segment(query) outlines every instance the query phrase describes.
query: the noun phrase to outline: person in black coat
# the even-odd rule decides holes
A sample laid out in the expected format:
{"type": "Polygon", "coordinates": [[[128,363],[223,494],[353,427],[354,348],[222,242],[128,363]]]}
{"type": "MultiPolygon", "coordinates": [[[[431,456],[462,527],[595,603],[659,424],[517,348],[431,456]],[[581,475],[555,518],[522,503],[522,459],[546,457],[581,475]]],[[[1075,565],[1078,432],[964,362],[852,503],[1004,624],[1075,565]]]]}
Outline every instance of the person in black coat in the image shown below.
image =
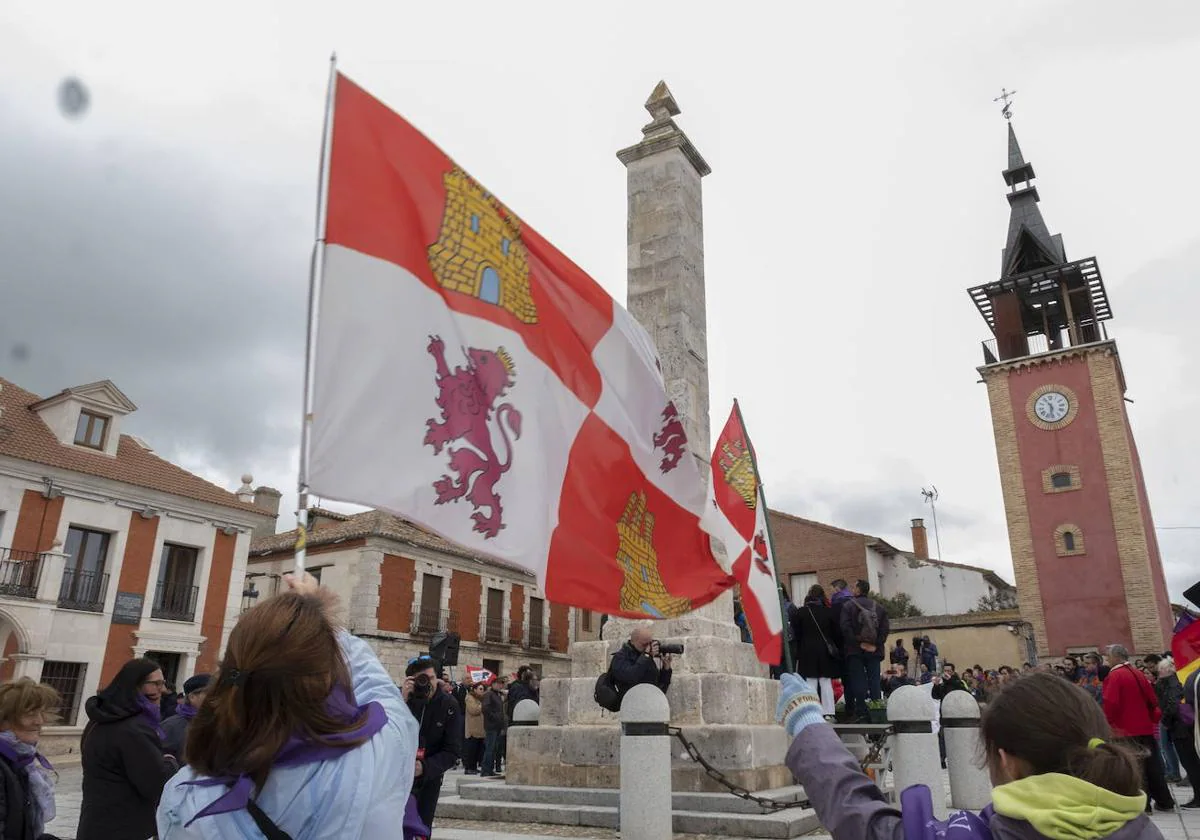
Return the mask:
{"type": "Polygon", "coordinates": [[[165,683],[159,664],[151,659],[141,658],[126,663],[107,687],[86,702],[85,709],[89,719],[81,740],[83,793],[77,840],[145,840],[156,833],[155,813],[163,786],[178,769],[176,762],[163,754],[159,704],[165,683]]]}
{"type": "Polygon", "coordinates": [[[840,676],[840,663],[837,655],[841,648],[840,631],[834,618],[833,610],[826,604],[824,587],[815,584],[810,589],[802,605],[792,613],[791,621],[797,649],[796,664],[797,672],[813,686],[818,688],[823,712],[827,717],[835,714],[835,704],[832,679],[840,676]]]}
{"type": "Polygon", "coordinates": [[[45,824],[55,818],[55,775],[49,764],[37,750],[43,726],[60,701],[58,693],[51,687],[26,678],[0,685],[0,840],[52,840],[52,835],[44,833],[45,824]]]}
{"type": "Polygon", "coordinates": [[[669,688],[672,676],[671,656],[660,653],[652,631],[649,627],[638,627],[633,630],[629,639],[613,656],[610,668],[614,685],[622,696],[635,685],[646,684],[656,685],[664,694],[669,688]],[[661,668],[655,661],[656,657],[662,663],[661,668]]]}
{"type": "Polygon", "coordinates": [[[186,761],[184,750],[188,729],[204,699],[211,678],[209,674],[197,674],[184,682],[184,697],[182,702],[177,704],[175,714],[168,718],[164,718],[162,725],[164,754],[174,757],[181,765],[186,761]]]}
{"type": "Polygon", "coordinates": [[[412,714],[420,723],[417,762],[412,791],[417,800],[417,810],[425,825],[432,828],[444,774],[455,766],[462,754],[463,740],[462,716],[458,702],[443,686],[437,677],[433,661],[428,656],[415,658],[406,668],[406,679],[402,687],[402,694],[412,714]]]}

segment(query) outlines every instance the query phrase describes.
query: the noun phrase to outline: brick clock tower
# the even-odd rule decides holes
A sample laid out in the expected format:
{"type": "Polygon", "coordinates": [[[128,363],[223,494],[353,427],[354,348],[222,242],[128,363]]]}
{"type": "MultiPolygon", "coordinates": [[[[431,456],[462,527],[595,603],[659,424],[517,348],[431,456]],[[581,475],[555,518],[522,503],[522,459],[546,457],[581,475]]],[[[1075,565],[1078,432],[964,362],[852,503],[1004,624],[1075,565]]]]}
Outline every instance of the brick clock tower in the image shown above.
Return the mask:
{"type": "Polygon", "coordinates": [[[1140,654],[1163,651],[1170,639],[1170,606],[1141,465],[1125,405],[1126,384],[1115,340],[1109,338],[1105,323],[1113,316],[1095,257],[1069,261],[1060,235],[1051,235],[1041,214],[1033,167],[1025,161],[1010,122],[1008,129],[1008,166],[1003,172],[1012,211],[998,280],[968,290],[994,337],[984,343],[984,365],[978,369],[988,393],[1021,614],[1032,626],[1039,656],[1056,656],[1117,642],[1140,654]]]}

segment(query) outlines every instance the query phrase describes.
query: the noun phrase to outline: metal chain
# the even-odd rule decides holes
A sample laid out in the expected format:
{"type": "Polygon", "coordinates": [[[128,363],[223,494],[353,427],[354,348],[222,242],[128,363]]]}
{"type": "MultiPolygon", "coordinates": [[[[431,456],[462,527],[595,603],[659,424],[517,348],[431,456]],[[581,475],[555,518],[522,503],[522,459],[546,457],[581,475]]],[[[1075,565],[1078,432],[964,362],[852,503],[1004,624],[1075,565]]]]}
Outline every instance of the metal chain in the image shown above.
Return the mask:
{"type": "MultiPolygon", "coordinates": [[[[744,800],[752,802],[769,811],[777,811],[801,807],[810,807],[810,802],[807,798],[793,802],[782,802],[755,795],[743,787],[732,782],[719,770],[711,765],[700,753],[695,745],[685,737],[681,729],[677,727],[668,727],[668,733],[676,738],[683,746],[691,759],[699,764],[705,771],[707,775],[733,795],[744,800]]],[[[877,739],[869,739],[871,745],[868,753],[861,762],[861,767],[865,771],[867,766],[878,761],[882,753],[886,741],[885,737],[877,739]]]]}
{"type": "Polygon", "coordinates": [[[752,793],[745,788],[728,780],[722,772],[711,765],[699,752],[695,745],[684,736],[681,729],[677,727],[668,727],[668,733],[676,738],[683,746],[691,759],[698,763],[705,771],[708,776],[735,796],[747,801],[752,802],[769,811],[777,811],[801,807],[809,807],[810,803],[807,799],[794,802],[782,802],[758,796],[752,793]]]}

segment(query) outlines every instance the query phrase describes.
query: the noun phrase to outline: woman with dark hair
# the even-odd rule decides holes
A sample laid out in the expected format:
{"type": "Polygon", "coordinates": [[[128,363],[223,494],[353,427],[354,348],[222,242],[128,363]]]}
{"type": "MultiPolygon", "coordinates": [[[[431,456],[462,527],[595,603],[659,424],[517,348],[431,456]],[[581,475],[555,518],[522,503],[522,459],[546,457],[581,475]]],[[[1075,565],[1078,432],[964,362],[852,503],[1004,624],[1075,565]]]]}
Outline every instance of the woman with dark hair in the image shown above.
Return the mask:
{"type": "Polygon", "coordinates": [[[60,704],[59,694],[52,688],[28,678],[0,685],[0,839],[5,840],[48,840],[52,836],[44,833],[45,824],[56,817],[54,786],[56,775],[51,765],[37,750],[42,729],[60,704]]]}
{"type": "Polygon", "coordinates": [[[338,838],[344,840],[400,837],[417,763],[417,724],[395,685],[367,643],[333,623],[334,599],[307,573],[298,579],[286,575],[289,591],[269,599],[243,614],[231,634],[223,659],[188,730],[185,749],[188,765],[166,784],[156,823],[161,840],[194,840],[338,838]]]}
{"type": "Polygon", "coordinates": [[[823,712],[827,717],[835,714],[835,703],[832,679],[840,676],[840,660],[841,640],[832,609],[826,604],[824,588],[819,585],[812,585],[802,605],[796,609],[791,618],[797,648],[796,671],[819,689],[823,712]]]}
{"type": "Polygon", "coordinates": [[[1116,840],[1161,840],[1162,834],[1145,813],[1147,798],[1141,790],[1140,758],[1122,745],[1111,743],[1112,733],[1100,707],[1077,686],[1056,676],[1038,672],[1006,685],[983,713],[980,735],[993,785],[992,802],[982,813],[958,812],[946,823],[934,820],[931,793],[926,786],[916,785],[901,792],[899,809],[887,800],[823,719],[816,694],[802,679],[786,674],[781,681],[777,717],[794,739],[785,762],[804,787],[819,818],[835,840],[928,840],[939,837],[1015,840],[1043,837],[1055,840],[1109,838],[1116,840]]]}
{"type": "Polygon", "coordinates": [[[163,756],[159,703],[166,683],[159,664],[151,659],[139,658],[126,663],[105,689],[86,701],[85,710],[89,719],[81,740],[83,792],[77,840],[145,840],[155,832],[155,810],[165,782],[178,769],[175,760],[163,756]]]}

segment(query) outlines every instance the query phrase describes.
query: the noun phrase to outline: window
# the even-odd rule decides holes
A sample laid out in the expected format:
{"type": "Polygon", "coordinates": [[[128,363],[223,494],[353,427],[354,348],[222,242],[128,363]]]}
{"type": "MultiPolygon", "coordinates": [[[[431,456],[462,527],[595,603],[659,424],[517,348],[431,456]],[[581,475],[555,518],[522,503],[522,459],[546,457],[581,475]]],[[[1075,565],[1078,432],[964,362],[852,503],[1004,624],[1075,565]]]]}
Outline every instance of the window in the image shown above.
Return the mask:
{"type": "Polygon", "coordinates": [[[544,601],[540,598],[531,597],[529,601],[529,614],[528,618],[529,632],[529,646],[537,648],[545,647],[545,635],[543,627],[544,611],[544,601]]]}
{"type": "Polygon", "coordinates": [[[592,630],[592,612],[589,610],[581,610],[581,621],[582,631],[590,633],[592,630]]]}
{"type": "Polygon", "coordinates": [[[818,577],[816,573],[789,574],[789,586],[792,602],[798,605],[802,605],[807,594],[810,588],[818,583],[818,577]]]}
{"type": "Polygon", "coordinates": [[[443,580],[441,576],[427,573],[423,575],[420,600],[413,617],[412,633],[431,634],[446,629],[442,620],[441,605],[443,580]]]}
{"type": "Polygon", "coordinates": [[[1063,472],[1053,473],[1051,480],[1051,484],[1053,488],[1058,489],[1070,488],[1072,485],[1072,476],[1068,473],[1063,472]]]}
{"type": "Polygon", "coordinates": [[[194,618],[198,589],[194,584],[199,552],[197,548],[164,543],[160,560],[157,584],[152,612],[152,618],[192,622],[194,618]]]}
{"type": "Polygon", "coordinates": [[[1066,523],[1055,529],[1054,536],[1056,554],[1061,557],[1080,556],[1086,553],[1083,533],[1076,524],[1066,523]]]}
{"type": "Polygon", "coordinates": [[[103,449],[105,445],[108,426],[110,418],[82,409],[78,420],[74,444],[96,449],[103,449]]]}
{"type": "Polygon", "coordinates": [[[489,642],[501,643],[505,642],[504,635],[503,616],[504,590],[488,587],[487,594],[484,633],[485,640],[489,642]]]}
{"type": "Polygon", "coordinates": [[[322,570],[325,566],[319,566],[306,569],[307,572],[315,579],[318,584],[321,582],[322,574],[322,570]]]}
{"type": "Polygon", "coordinates": [[[92,611],[102,611],[105,599],[109,576],[105,573],[107,556],[111,537],[108,533],[72,526],[68,531],[65,547],[67,559],[58,596],[58,607],[92,611]]]}
{"type": "Polygon", "coordinates": [[[489,659],[485,658],[482,661],[483,668],[487,670],[494,675],[499,676],[503,674],[503,664],[501,660],[489,659]]]}
{"type": "Polygon", "coordinates": [[[61,697],[61,706],[59,712],[62,726],[75,726],[87,667],[86,663],[76,663],[52,661],[44,661],[42,671],[41,682],[55,689],[61,697]]]}
{"type": "Polygon", "coordinates": [[[1048,494],[1053,494],[1080,490],[1082,486],[1080,469],[1078,465],[1060,464],[1052,464],[1041,471],[1043,491],[1048,494]]]}

